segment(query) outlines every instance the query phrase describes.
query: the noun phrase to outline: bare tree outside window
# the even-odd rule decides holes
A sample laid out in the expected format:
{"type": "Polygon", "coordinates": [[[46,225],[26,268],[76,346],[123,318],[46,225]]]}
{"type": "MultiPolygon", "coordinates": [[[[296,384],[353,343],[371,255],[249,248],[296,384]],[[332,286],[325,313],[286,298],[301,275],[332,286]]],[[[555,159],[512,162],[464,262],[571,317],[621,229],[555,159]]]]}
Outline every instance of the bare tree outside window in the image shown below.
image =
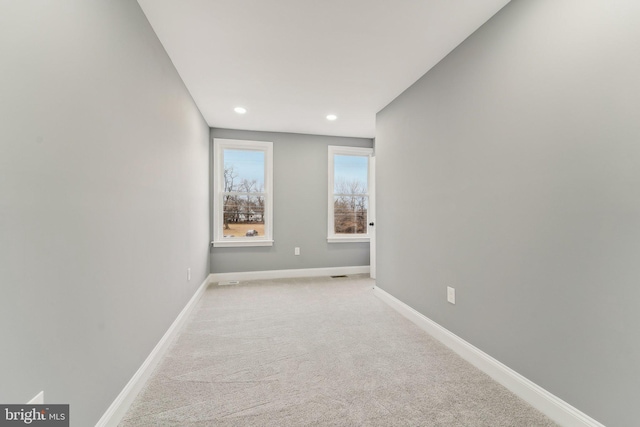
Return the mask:
{"type": "Polygon", "coordinates": [[[329,214],[331,220],[329,234],[342,237],[348,237],[367,236],[368,230],[369,191],[368,185],[369,161],[368,154],[362,154],[358,149],[337,147],[330,148],[330,155],[332,160],[331,177],[332,194],[333,204],[330,208],[329,214]]]}
{"type": "Polygon", "coordinates": [[[234,150],[224,150],[225,159],[224,166],[223,221],[224,238],[243,237],[255,237],[264,235],[265,213],[264,181],[262,177],[264,173],[264,156],[262,152],[234,150]]]}
{"type": "Polygon", "coordinates": [[[367,234],[367,220],[368,200],[366,183],[356,179],[347,181],[343,179],[336,183],[336,192],[334,196],[334,232],[337,234],[367,234]]]}

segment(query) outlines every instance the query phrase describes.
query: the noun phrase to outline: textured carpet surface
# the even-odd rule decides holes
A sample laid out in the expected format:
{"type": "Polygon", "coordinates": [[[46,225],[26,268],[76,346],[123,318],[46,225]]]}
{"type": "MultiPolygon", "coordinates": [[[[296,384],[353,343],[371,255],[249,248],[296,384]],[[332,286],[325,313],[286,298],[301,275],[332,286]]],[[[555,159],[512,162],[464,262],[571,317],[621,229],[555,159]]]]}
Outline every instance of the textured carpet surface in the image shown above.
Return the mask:
{"type": "Polygon", "coordinates": [[[504,426],[555,426],[551,421],[387,306],[373,295],[373,280],[361,276],[344,278],[291,279],[247,282],[232,286],[209,286],[189,321],[121,422],[120,427],[147,426],[504,426]]]}

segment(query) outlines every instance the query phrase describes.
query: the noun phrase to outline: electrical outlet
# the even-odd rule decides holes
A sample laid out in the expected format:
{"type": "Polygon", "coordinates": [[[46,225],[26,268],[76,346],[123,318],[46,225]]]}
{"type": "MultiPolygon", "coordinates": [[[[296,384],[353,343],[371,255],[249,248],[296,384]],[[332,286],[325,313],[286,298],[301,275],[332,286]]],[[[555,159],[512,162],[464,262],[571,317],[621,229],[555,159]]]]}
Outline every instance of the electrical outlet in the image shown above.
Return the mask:
{"type": "Polygon", "coordinates": [[[455,304],[455,289],[453,288],[448,286],[447,289],[447,301],[452,304],[455,304]]]}
{"type": "Polygon", "coordinates": [[[300,247],[295,247],[294,250],[294,255],[299,256],[300,254],[300,247]]]}

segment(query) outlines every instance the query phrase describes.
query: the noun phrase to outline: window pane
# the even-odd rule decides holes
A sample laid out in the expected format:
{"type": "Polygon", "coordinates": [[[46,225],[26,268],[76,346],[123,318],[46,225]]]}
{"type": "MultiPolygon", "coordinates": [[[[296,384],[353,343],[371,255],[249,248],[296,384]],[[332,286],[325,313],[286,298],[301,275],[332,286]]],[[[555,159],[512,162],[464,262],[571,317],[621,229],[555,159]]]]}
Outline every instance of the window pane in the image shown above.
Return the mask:
{"type": "Polygon", "coordinates": [[[265,209],[264,196],[235,195],[223,194],[223,222],[222,226],[224,238],[251,237],[264,237],[265,217],[265,209]]]}
{"type": "Polygon", "coordinates": [[[223,154],[224,158],[224,192],[234,191],[245,192],[264,192],[265,165],[265,154],[263,151],[251,150],[239,150],[225,149],[223,154]]]}
{"type": "Polygon", "coordinates": [[[339,155],[334,155],[334,193],[339,194],[366,194],[368,191],[368,156],[339,155]]]}
{"type": "Polygon", "coordinates": [[[367,222],[368,196],[334,196],[334,232],[337,234],[367,234],[367,222]]]}

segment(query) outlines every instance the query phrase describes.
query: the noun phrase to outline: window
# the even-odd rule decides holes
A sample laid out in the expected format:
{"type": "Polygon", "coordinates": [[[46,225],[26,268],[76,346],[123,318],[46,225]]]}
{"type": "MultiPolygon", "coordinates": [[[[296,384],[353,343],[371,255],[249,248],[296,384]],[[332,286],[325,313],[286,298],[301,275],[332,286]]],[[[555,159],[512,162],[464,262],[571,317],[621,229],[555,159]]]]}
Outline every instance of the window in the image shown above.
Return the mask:
{"type": "Polygon", "coordinates": [[[373,149],[351,147],[329,146],[329,159],[328,242],[369,242],[368,223],[370,192],[370,172],[369,161],[373,149]]]}
{"type": "Polygon", "coordinates": [[[272,209],[272,158],[273,146],[272,142],[231,140],[225,139],[214,139],[214,172],[213,183],[214,193],[213,198],[214,236],[213,243],[214,247],[237,246],[273,246],[272,229],[273,220],[272,209]]]}

